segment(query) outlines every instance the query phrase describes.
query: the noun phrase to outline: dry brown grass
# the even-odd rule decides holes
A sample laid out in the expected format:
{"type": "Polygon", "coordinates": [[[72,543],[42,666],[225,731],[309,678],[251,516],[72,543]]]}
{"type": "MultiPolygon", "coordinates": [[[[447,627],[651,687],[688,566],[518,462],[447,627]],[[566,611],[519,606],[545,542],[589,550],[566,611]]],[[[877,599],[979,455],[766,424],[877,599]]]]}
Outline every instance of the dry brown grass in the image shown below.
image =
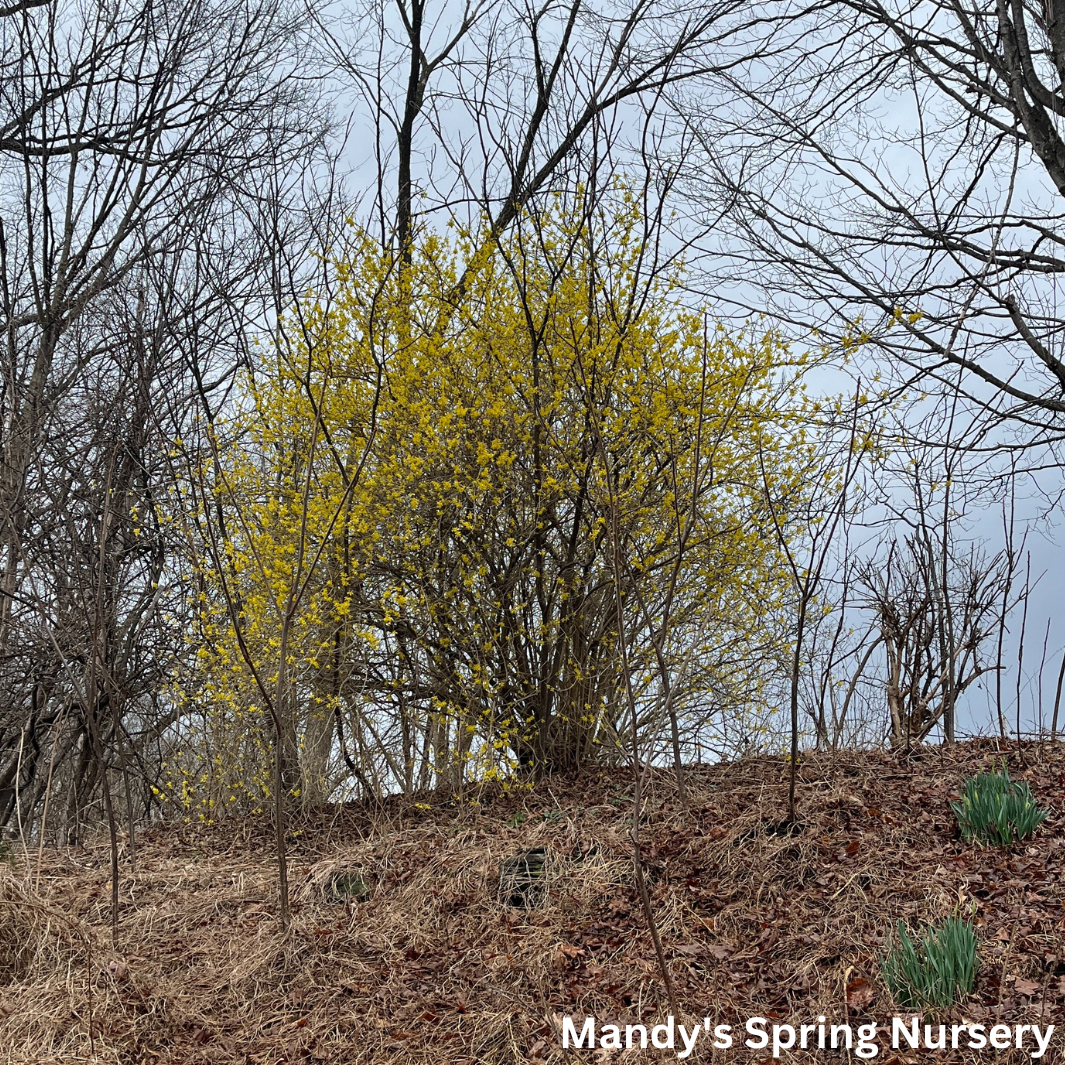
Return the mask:
{"type": "MultiPolygon", "coordinates": [[[[0,1052],[9,1063],[265,1063],[295,1062],[496,1063],[587,1058],[559,1048],[555,1025],[560,1014],[595,1015],[601,1022],[654,1023],[666,1006],[651,944],[634,891],[629,846],[629,775],[606,771],[578,781],[548,780],[527,793],[481,793],[479,803],[435,803],[430,812],[396,802],[377,815],[354,809],[322,810],[299,827],[292,841],[293,927],[287,938],[278,929],[269,825],[250,819],[208,829],[159,826],[138,841],[135,873],[124,854],[120,938],[112,948],[108,924],[110,884],[105,844],[20,857],[0,867],[0,1052]],[[500,901],[499,865],[521,848],[544,847],[549,855],[544,906],[527,912],[500,901]],[[363,878],[369,893],[364,901],[339,901],[330,884],[345,871],[363,878]]],[[[900,917],[914,925],[976,902],[982,961],[977,993],[957,1012],[990,1022],[1057,1022],[1065,994],[1061,860],[1065,849],[1060,801],[1065,755],[1060,746],[1028,746],[1010,765],[1055,812],[1034,842],[1008,852],[976,849],[955,839],[947,799],[965,775],[989,763],[996,749],[986,742],[924,752],[915,760],[852,753],[807,758],[802,768],[802,832],[773,834],[784,813],[786,769],[779,759],[756,759],[692,771],[690,814],[678,810],[669,773],[654,776],[641,827],[655,907],[684,1011],[736,1025],[755,1013],[783,1021],[884,1019],[894,1011],[877,965],[884,938],[900,917]],[[865,979],[876,997],[866,1006],[847,1005],[847,988],[865,979]],[[1016,978],[1040,982],[1041,995],[1022,995],[1013,986],[1016,978]]],[[[747,1050],[718,1053],[720,1062],[748,1061],[747,1050]]],[[[712,1060],[705,1043],[688,1061],[712,1060]]],[[[649,1049],[640,1058],[673,1059],[649,1049]]]]}

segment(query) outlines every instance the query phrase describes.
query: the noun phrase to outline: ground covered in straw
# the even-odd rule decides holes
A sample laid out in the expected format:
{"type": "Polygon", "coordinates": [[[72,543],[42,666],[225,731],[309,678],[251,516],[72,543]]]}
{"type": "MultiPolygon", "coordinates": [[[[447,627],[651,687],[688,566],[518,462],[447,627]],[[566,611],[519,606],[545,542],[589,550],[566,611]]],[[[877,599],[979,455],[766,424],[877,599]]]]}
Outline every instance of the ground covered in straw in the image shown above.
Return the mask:
{"type": "MultiPolygon", "coordinates": [[[[593,1015],[600,1023],[659,1024],[669,1008],[636,889],[631,858],[631,774],[607,769],[576,779],[551,778],[526,791],[470,793],[460,801],[393,802],[386,810],[327,809],[292,827],[293,928],[287,937],[278,928],[269,823],[235,820],[219,827],[156,826],[136,840],[135,869],[124,840],[119,939],[112,947],[109,926],[109,870],[106,844],[40,853],[15,841],[0,864],[0,1060],[12,1062],[191,1063],[483,1063],[600,1060],[677,1060],[674,1051],[562,1051],[560,1017],[593,1015]],[[521,849],[545,848],[544,898],[532,910],[513,907],[500,893],[500,866],[521,849]]],[[[1064,746],[982,741],[903,755],[852,753],[806,757],[800,775],[801,832],[784,831],[787,767],[780,759],[748,759],[689,771],[690,810],[680,810],[670,772],[656,772],[649,784],[640,826],[653,905],[683,1014],[741,1028],[749,1016],[802,1024],[823,1014],[832,1022],[884,1024],[896,1010],[880,975],[878,956],[899,918],[912,926],[974,908],[981,949],[977,986],[972,998],[932,1021],[1059,1024],[1047,1061],[1065,1057],[1064,746]],[[1034,839],[1006,850],[981,848],[959,840],[948,804],[964,777],[1003,759],[1053,813],[1034,839]]],[[[1025,1051],[894,1052],[884,1036],[876,1062],[1029,1060],[1025,1051]]],[[[687,1061],[745,1062],[769,1057],[741,1047],[742,1033],[732,1049],[713,1052],[707,1034],[687,1061]]]]}

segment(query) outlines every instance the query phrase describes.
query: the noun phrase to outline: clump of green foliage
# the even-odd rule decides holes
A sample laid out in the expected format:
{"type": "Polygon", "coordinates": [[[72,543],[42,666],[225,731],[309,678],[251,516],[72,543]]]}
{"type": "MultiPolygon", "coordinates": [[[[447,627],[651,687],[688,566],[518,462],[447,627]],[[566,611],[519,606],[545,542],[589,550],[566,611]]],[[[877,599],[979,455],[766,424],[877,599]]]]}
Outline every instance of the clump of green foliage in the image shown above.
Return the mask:
{"type": "Polygon", "coordinates": [[[947,1008],[961,995],[968,994],[973,988],[977,967],[977,942],[972,923],[952,916],[939,925],[928,926],[923,937],[914,942],[901,920],[897,928],[897,942],[892,945],[881,962],[883,976],[896,1002],[904,1008],[947,1008]]]}
{"type": "Polygon", "coordinates": [[[1012,781],[1004,764],[1001,772],[982,773],[965,780],[961,801],[950,803],[964,839],[1006,845],[1029,837],[1048,816],[1048,812],[1037,805],[1026,782],[1012,781]]]}

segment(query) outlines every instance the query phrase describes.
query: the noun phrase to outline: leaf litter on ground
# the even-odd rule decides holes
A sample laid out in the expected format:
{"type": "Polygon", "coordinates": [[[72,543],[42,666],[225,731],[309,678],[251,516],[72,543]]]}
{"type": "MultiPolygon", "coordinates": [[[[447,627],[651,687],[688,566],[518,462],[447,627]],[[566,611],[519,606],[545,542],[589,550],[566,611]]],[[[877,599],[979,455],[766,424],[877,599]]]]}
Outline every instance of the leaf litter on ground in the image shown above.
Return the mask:
{"type": "MultiPolygon", "coordinates": [[[[110,946],[108,855],[103,838],[78,848],[21,851],[0,868],[0,1042],[12,1063],[264,1063],[493,1063],[592,1060],[590,1054],[561,1050],[556,1017],[593,1015],[600,1023],[659,1024],[668,1008],[633,877],[629,820],[630,772],[603,768],[575,778],[551,778],[529,790],[470,789],[460,798],[391,799],[378,811],[352,806],[318,809],[292,826],[293,928],[286,938],[278,929],[270,823],[251,817],[214,826],[156,825],[138,837],[136,873],[123,861],[121,925],[117,947],[110,946]],[[540,847],[548,856],[538,905],[516,909],[500,899],[499,870],[508,857],[540,847]],[[330,885],[347,870],[357,870],[368,891],[338,900],[330,885]]],[[[778,833],[787,805],[787,763],[769,756],[688,769],[690,811],[681,811],[669,769],[651,774],[640,831],[651,897],[684,1016],[741,1026],[750,1015],[798,1025],[824,1015],[836,1023],[884,1023],[896,1010],[879,970],[882,953],[900,919],[914,929],[965,908],[978,932],[981,965],[971,997],[936,1016],[947,1023],[1056,1023],[1065,1004],[1065,823],[1060,802],[1065,782],[1065,745],[982,740],[906,753],[850,752],[805,755],[800,770],[801,832],[778,833]],[[978,846],[960,838],[950,806],[965,778],[1003,759],[1051,813],[1033,838],[1006,848],[978,846]]],[[[738,1063],[765,1057],[737,1046],[713,1059],[738,1063]]],[[[980,1052],[958,1049],[935,1060],[977,1062],[980,1052]]],[[[674,1060],[670,1052],[647,1050],[646,1060],[674,1060]]],[[[877,1062],[900,1061],[885,1044],[877,1062]]],[[[704,1046],[687,1060],[713,1060],[704,1046]]]]}

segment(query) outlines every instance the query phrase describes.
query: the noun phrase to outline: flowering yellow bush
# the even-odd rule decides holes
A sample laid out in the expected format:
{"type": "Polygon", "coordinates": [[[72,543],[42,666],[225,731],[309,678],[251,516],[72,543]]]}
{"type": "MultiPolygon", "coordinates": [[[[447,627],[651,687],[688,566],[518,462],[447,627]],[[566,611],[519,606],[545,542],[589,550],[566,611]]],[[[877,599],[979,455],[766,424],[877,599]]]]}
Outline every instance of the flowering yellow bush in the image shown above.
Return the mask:
{"type": "Polygon", "coordinates": [[[680,305],[677,273],[647,271],[638,210],[621,192],[608,213],[529,219],[494,246],[473,235],[425,236],[403,268],[366,238],[337,268],[337,291],[329,301],[310,295],[285,324],[289,342],[271,346],[243,386],[239,409],[218,427],[201,519],[217,548],[200,559],[201,647],[189,698],[200,709],[213,757],[212,799],[258,803],[269,787],[263,694],[277,684],[283,644],[291,752],[305,799],[322,799],[355,764],[369,781],[409,789],[510,776],[520,764],[568,768],[615,752],[627,724],[618,634],[626,631],[641,728],[651,738],[663,727],[662,669],[674,677],[674,707],[691,734],[719,713],[735,712],[758,691],[762,665],[779,644],[778,607],[787,588],[767,516],[766,493],[801,491],[798,437],[788,429],[797,398],[788,350],[772,334],[732,336],[680,305]]]}

